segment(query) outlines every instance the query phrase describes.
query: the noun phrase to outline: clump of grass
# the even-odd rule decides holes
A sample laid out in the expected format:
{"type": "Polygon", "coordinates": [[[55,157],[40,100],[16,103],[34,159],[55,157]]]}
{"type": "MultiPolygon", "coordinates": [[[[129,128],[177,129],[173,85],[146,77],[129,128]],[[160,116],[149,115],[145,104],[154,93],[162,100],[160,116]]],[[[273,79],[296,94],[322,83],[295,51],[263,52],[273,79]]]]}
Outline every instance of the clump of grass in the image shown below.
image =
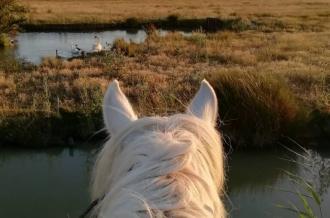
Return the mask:
{"type": "Polygon", "coordinates": [[[21,5],[15,0],[1,0],[0,3],[0,48],[3,47],[9,47],[13,45],[9,36],[9,33],[15,33],[15,32],[18,28],[18,26],[26,20],[26,15],[27,9],[21,5]]]}
{"type": "Polygon", "coordinates": [[[127,18],[125,22],[129,28],[138,28],[140,23],[138,19],[134,17],[129,17],[131,18],[127,18]]]}
{"type": "Polygon", "coordinates": [[[0,33],[7,33],[15,29],[17,29],[18,25],[25,21],[26,19],[26,15],[27,9],[16,1],[17,0],[1,0],[0,3],[0,21],[1,19],[0,26],[0,33]]]}
{"type": "Polygon", "coordinates": [[[55,57],[47,57],[43,58],[41,65],[43,67],[59,68],[62,66],[63,61],[55,57]]]}
{"type": "Polygon", "coordinates": [[[207,36],[206,35],[203,31],[204,30],[199,29],[199,30],[194,31],[191,36],[186,39],[189,41],[190,41],[199,47],[205,47],[206,43],[207,36]]]}
{"type": "Polygon", "coordinates": [[[112,49],[127,56],[131,57],[136,55],[138,51],[138,47],[139,47],[136,43],[132,42],[127,42],[123,39],[116,39],[113,44],[112,49]]]}
{"type": "Polygon", "coordinates": [[[2,33],[0,33],[0,47],[10,47],[11,45],[10,36],[9,38],[8,34],[2,33]]]}
{"type": "Polygon", "coordinates": [[[299,217],[306,218],[316,218],[319,216],[316,216],[315,212],[309,202],[309,199],[311,199],[318,205],[321,216],[322,217],[321,199],[319,195],[315,190],[313,186],[310,184],[303,178],[290,172],[285,172],[289,179],[289,180],[301,189],[302,189],[307,193],[305,194],[301,193],[301,191],[297,189],[296,191],[289,191],[292,193],[296,195],[299,199],[302,205],[303,209],[299,209],[297,204],[296,205],[291,202],[289,202],[289,206],[281,205],[283,204],[278,204],[277,207],[287,210],[294,213],[299,217]]]}
{"type": "Polygon", "coordinates": [[[223,131],[233,140],[234,144],[241,146],[247,146],[251,144],[259,146],[263,146],[273,143],[279,139],[281,135],[286,133],[291,124],[296,120],[299,114],[299,106],[294,96],[286,85],[275,77],[269,74],[264,73],[229,71],[222,71],[208,76],[208,78],[214,87],[219,99],[220,116],[224,123],[222,127],[223,131]]]}
{"type": "Polygon", "coordinates": [[[13,90],[17,87],[16,86],[12,78],[6,78],[4,75],[0,74],[0,90],[5,90],[6,92],[7,88],[9,90],[13,90]]]}
{"type": "MultiPolygon", "coordinates": [[[[0,72],[3,71],[6,73],[15,73],[20,71],[25,67],[21,60],[17,60],[14,58],[4,58],[4,59],[0,61],[0,72]]],[[[28,66],[27,67],[28,69],[28,66]]]]}
{"type": "Polygon", "coordinates": [[[172,14],[170,15],[166,18],[168,22],[172,25],[174,25],[178,22],[179,16],[178,14],[172,14]]]}

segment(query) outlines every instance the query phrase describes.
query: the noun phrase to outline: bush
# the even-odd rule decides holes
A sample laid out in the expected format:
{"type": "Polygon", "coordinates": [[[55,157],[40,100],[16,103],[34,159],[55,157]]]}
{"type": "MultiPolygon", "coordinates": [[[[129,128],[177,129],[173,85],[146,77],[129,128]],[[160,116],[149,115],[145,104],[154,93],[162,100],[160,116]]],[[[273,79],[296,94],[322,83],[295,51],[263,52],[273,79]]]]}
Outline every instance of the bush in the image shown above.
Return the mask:
{"type": "Polygon", "coordinates": [[[172,14],[167,17],[167,21],[172,24],[176,24],[178,21],[179,17],[180,16],[176,14],[172,14]]]}
{"type": "Polygon", "coordinates": [[[118,52],[131,57],[136,55],[138,51],[138,44],[137,44],[133,42],[127,42],[123,39],[118,39],[114,41],[112,48],[114,50],[117,52],[118,52]]]}
{"type": "Polygon", "coordinates": [[[221,129],[238,146],[257,146],[270,145],[277,141],[281,135],[287,133],[291,126],[296,120],[300,113],[298,104],[295,98],[285,83],[274,77],[266,73],[240,72],[226,71],[211,75],[209,79],[215,89],[219,99],[219,104],[220,118],[225,122],[221,129]]]}
{"type": "Polygon", "coordinates": [[[25,21],[26,20],[25,13],[27,12],[26,8],[18,4],[16,0],[0,0],[0,47],[4,47],[9,46],[11,45],[10,40],[7,34],[8,33],[17,29],[18,29],[18,25],[25,21]]]}
{"type": "Polygon", "coordinates": [[[0,47],[9,47],[11,44],[10,39],[8,35],[4,33],[0,33],[0,47]]]}
{"type": "Polygon", "coordinates": [[[127,28],[137,28],[139,27],[139,23],[140,23],[137,18],[133,17],[129,17],[131,18],[127,18],[125,23],[127,26],[127,28]]]}
{"type": "Polygon", "coordinates": [[[0,33],[7,33],[12,30],[16,28],[20,24],[26,20],[26,16],[25,15],[27,11],[27,9],[23,6],[19,4],[16,0],[1,0],[0,3],[0,21],[1,19],[0,26],[0,33]]]}

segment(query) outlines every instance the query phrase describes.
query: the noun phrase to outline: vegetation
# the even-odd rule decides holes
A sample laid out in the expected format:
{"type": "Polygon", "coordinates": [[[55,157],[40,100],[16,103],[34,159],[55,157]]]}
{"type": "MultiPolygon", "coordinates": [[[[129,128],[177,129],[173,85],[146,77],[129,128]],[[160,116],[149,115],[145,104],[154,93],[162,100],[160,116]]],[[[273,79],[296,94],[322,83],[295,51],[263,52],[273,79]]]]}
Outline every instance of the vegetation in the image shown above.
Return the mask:
{"type": "Polygon", "coordinates": [[[328,176],[329,168],[327,168],[327,161],[325,160],[315,151],[306,149],[298,145],[301,151],[297,152],[290,149],[289,151],[296,155],[296,160],[292,160],[288,159],[289,162],[293,162],[301,167],[301,171],[298,175],[287,170],[283,170],[284,173],[288,178],[295,190],[287,190],[279,189],[282,191],[293,194],[298,200],[299,204],[289,201],[284,204],[277,204],[277,207],[295,213],[297,217],[310,218],[323,217],[322,211],[324,204],[323,194],[324,194],[329,183],[328,176]]]}
{"type": "Polygon", "coordinates": [[[314,31],[328,29],[330,24],[329,20],[330,18],[329,2],[326,0],[320,0],[316,2],[297,2],[294,0],[285,1],[281,0],[272,1],[244,0],[227,1],[223,0],[210,0],[202,3],[198,0],[179,0],[175,1],[151,0],[146,1],[142,0],[129,1],[125,0],[110,0],[106,1],[98,0],[91,1],[81,0],[78,5],[76,0],[61,0],[57,1],[43,0],[20,0],[30,8],[28,23],[37,25],[50,24],[86,24],[115,23],[128,21],[134,24],[147,20],[165,20],[168,18],[174,24],[183,19],[191,19],[198,22],[198,19],[210,17],[220,18],[224,19],[229,18],[241,18],[250,22],[254,25],[263,24],[267,26],[267,30],[271,31],[285,27],[289,30],[297,29],[304,31],[308,29],[314,31]]]}
{"type": "Polygon", "coordinates": [[[18,25],[25,21],[25,15],[26,11],[25,7],[21,6],[16,0],[1,0],[0,3],[0,21],[1,19],[0,26],[0,47],[6,47],[10,45],[10,40],[7,34],[11,32],[11,31],[15,31],[18,27],[18,25]]]}
{"type": "MultiPolygon", "coordinates": [[[[91,28],[139,28],[143,26],[153,26],[147,29],[148,37],[143,44],[128,43],[120,39],[114,42],[112,50],[72,60],[64,60],[46,57],[40,66],[31,66],[12,60],[0,61],[0,132],[1,144],[37,145],[66,144],[75,140],[89,140],[93,134],[102,128],[101,107],[103,93],[111,80],[115,78],[123,82],[125,92],[141,115],[170,114],[184,110],[185,106],[196,91],[202,78],[207,78],[215,88],[219,98],[220,118],[219,127],[226,141],[230,140],[236,147],[253,146],[261,147],[272,145],[284,136],[294,137],[307,145],[312,145],[311,141],[322,140],[329,145],[330,127],[330,57],[329,41],[330,17],[329,2],[324,0],[316,2],[270,1],[260,3],[256,0],[236,1],[211,0],[202,4],[196,0],[162,1],[158,0],[138,1],[110,0],[106,2],[100,0],[90,1],[63,0],[56,1],[22,0],[20,1],[29,11],[24,27],[30,30],[75,30],[91,28]],[[186,28],[196,30],[191,36],[184,36],[177,32],[172,32],[163,37],[155,29],[160,27],[165,28],[186,28]]],[[[7,32],[23,21],[26,10],[14,0],[1,0],[1,17],[3,32],[7,32]]],[[[0,38],[4,45],[9,39],[3,34],[0,38]]]]}
{"type": "Polygon", "coordinates": [[[235,146],[270,146],[284,135],[299,138],[305,143],[320,138],[329,140],[330,78],[329,69],[330,55],[328,47],[329,32],[269,33],[261,33],[257,31],[205,33],[201,31],[194,32],[190,37],[176,32],[170,33],[163,37],[158,35],[157,31],[150,31],[146,41],[141,44],[128,43],[120,39],[114,43],[113,50],[93,55],[83,59],[76,59],[69,61],[52,58],[46,58],[40,66],[32,67],[6,65],[0,72],[0,132],[2,144],[10,144],[31,145],[31,139],[35,145],[65,144],[73,140],[89,140],[103,125],[100,111],[103,93],[112,79],[116,78],[121,81],[125,92],[140,115],[169,114],[184,110],[188,102],[196,91],[202,78],[207,78],[215,88],[219,97],[220,117],[223,122],[219,125],[226,141],[229,137],[235,146]],[[314,128],[307,128],[312,123],[314,128]]]}

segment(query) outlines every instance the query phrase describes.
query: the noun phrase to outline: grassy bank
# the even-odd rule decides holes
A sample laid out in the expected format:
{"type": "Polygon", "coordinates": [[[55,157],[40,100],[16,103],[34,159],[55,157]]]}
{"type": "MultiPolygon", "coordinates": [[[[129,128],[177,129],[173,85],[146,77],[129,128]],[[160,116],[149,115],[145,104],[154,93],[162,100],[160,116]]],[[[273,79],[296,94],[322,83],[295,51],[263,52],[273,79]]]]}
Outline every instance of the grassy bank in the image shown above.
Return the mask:
{"type": "MultiPolygon", "coordinates": [[[[54,31],[81,31],[86,32],[91,31],[114,30],[122,29],[123,30],[128,30],[132,32],[142,29],[146,29],[150,26],[153,26],[159,29],[170,30],[178,30],[192,31],[198,29],[202,29],[209,32],[213,32],[221,30],[239,31],[250,30],[256,30],[268,32],[273,31],[288,31],[293,28],[284,24],[278,25],[278,22],[266,22],[254,20],[243,19],[240,17],[216,18],[180,18],[176,15],[169,15],[169,17],[157,19],[138,19],[134,17],[121,21],[105,23],[90,23],[86,22],[76,23],[26,23],[21,25],[25,31],[45,31],[49,32],[54,31]]],[[[295,29],[307,29],[300,26],[296,26],[295,29]]]]}
{"type": "Polygon", "coordinates": [[[170,15],[174,15],[180,18],[187,19],[191,19],[211,17],[230,17],[235,16],[250,19],[262,19],[266,21],[278,20],[284,23],[289,23],[294,25],[319,26],[321,24],[329,27],[329,18],[330,12],[328,0],[311,1],[307,0],[297,2],[293,0],[280,0],[272,1],[250,0],[235,0],[231,1],[219,0],[210,0],[202,3],[197,0],[146,0],[137,0],[133,1],[127,0],[98,0],[92,1],[84,0],[80,1],[74,0],[61,0],[57,1],[43,0],[21,0],[22,3],[28,7],[30,11],[28,21],[31,24],[63,24],[86,23],[104,23],[121,22],[133,17],[138,20],[145,20],[164,19],[170,15]]]}
{"type": "Polygon", "coordinates": [[[87,141],[102,135],[93,135],[103,127],[100,110],[103,93],[111,80],[115,78],[122,82],[123,89],[140,115],[167,115],[183,110],[198,88],[202,78],[207,78],[214,87],[219,98],[220,116],[219,128],[223,133],[225,141],[236,147],[264,147],[273,145],[285,136],[289,136],[298,139],[301,143],[310,145],[317,140],[329,140],[330,84],[330,72],[329,67],[330,57],[328,40],[330,36],[329,32],[264,33],[256,31],[205,33],[198,31],[188,38],[178,33],[171,33],[164,37],[158,36],[157,32],[151,31],[143,44],[126,43],[122,40],[115,41],[112,52],[107,52],[82,59],[66,61],[51,58],[45,59],[40,66],[28,68],[7,64],[0,71],[0,126],[1,144],[36,145],[65,144],[77,141],[87,141]]]}
{"type": "Polygon", "coordinates": [[[129,28],[140,28],[152,23],[159,28],[170,29],[187,29],[192,30],[202,27],[207,30],[243,30],[282,31],[324,31],[330,28],[330,6],[329,2],[325,0],[317,1],[301,1],[298,3],[293,0],[284,1],[284,0],[269,1],[253,0],[236,0],[232,1],[216,0],[210,0],[204,3],[197,0],[181,0],[177,1],[167,0],[165,1],[155,0],[141,1],[113,0],[79,1],[79,5],[76,0],[61,0],[57,1],[41,0],[21,0],[20,2],[29,10],[27,20],[23,26],[26,31],[92,31],[108,29],[129,28]]]}

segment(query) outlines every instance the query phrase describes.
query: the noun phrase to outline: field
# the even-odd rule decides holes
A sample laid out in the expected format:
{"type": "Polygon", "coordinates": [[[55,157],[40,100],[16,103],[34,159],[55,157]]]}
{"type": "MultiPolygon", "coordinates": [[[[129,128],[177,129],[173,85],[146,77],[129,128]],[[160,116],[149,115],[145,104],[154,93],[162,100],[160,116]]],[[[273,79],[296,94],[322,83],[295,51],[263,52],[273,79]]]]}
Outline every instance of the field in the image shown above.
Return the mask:
{"type": "Polygon", "coordinates": [[[3,131],[8,130],[13,131],[13,125],[19,119],[15,140],[19,141],[17,134],[23,134],[21,141],[27,139],[22,128],[28,122],[30,126],[25,130],[35,139],[51,140],[44,136],[51,137],[65,133],[64,138],[88,138],[94,132],[102,128],[100,112],[103,93],[113,77],[121,81],[125,92],[130,98],[139,114],[144,115],[160,114],[164,115],[183,110],[197,89],[202,78],[207,78],[215,88],[219,97],[220,115],[222,122],[220,126],[231,139],[241,146],[250,144],[261,146],[274,143],[283,134],[295,135],[295,130],[298,129],[299,135],[305,138],[328,135],[329,128],[327,119],[330,109],[330,51],[328,41],[330,36],[329,32],[315,33],[282,33],[262,34],[257,31],[239,33],[223,32],[208,34],[196,32],[189,38],[175,32],[164,37],[158,36],[157,32],[150,32],[147,41],[141,44],[127,43],[122,40],[116,41],[112,51],[83,59],[64,61],[52,58],[46,58],[41,66],[25,69],[18,65],[12,69],[4,69],[0,75],[1,108],[2,116],[7,116],[7,122],[3,122],[3,131]],[[44,135],[37,137],[31,134],[34,124],[38,131],[43,126],[44,135]],[[311,131],[306,125],[316,125],[311,131]],[[59,130],[58,125],[63,126],[59,130]]]}
{"type": "Polygon", "coordinates": [[[261,20],[267,22],[276,22],[296,28],[309,27],[313,26],[317,29],[322,29],[329,28],[330,6],[329,0],[320,0],[316,1],[306,0],[301,1],[293,0],[278,0],[274,1],[254,0],[234,0],[230,1],[220,0],[210,0],[202,3],[198,0],[133,0],[108,0],[104,1],[96,0],[91,1],[87,0],[61,0],[57,1],[43,0],[21,0],[21,2],[29,8],[28,23],[33,24],[47,24],[98,23],[123,22],[129,18],[133,18],[139,20],[164,19],[171,15],[177,16],[179,18],[195,18],[218,17],[222,18],[235,17],[251,20],[261,20]]]}
{"type": "Polygon", "coordinates": [[[22,1],[29,9],[27,24],[39,26],[50,24],[68,25],[88,23],[92,25],[101,23],[135,21],[167,20],[177,23],[214,17],[228,21],[222,31],[214,32],[206,32],[201,28],[196,28],[190,36],[184,36],[175,31],[161,37],[153,25],[148,26],[148,37],[143,44],[128,43],[122,40],[116,40],[111,50],[83,58],[64,60],[46,57],[41,65],[37,66],[23,64],[14,60],[0,61],[0,133],[1,137],[0,144],[15,144],[28,146],[59,145],[105,137],[97,133],[103,126],[101,111],[102,96],[109,82],[115,78],[121,81],[124,90],[140,115],[169,114],[184,110],[203,78],[207,78],[214,87],[219,98],[220,115],[219,128],[223,133],[224,140],[236,147],[261,147],[272,146],[287,137],[291,137],[310,146],[329,144],[330,138],[330,1],[261,1],[257,0],[211,1],[202,4],[195,0],[162,1],[158,0],[140,1],[75,1],[71,0],[47,1],[26,0],[22,1]]]}

